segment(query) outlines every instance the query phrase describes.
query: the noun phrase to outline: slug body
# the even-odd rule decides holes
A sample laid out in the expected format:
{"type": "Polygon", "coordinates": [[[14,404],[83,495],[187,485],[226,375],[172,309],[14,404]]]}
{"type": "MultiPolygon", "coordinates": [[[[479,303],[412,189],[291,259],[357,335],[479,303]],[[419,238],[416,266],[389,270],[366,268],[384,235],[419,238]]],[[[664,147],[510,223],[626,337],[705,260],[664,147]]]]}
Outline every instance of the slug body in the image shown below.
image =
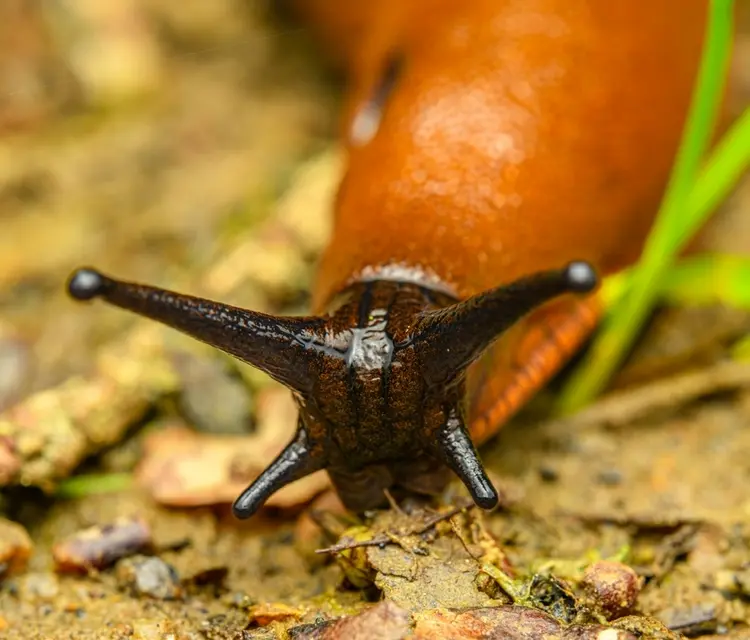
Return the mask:
{"type": "Polygon", "coordinates": [[[488,438],[570,357],[595,327],[600,312],[594,295],[596,272],[609,273],[636,259],[657,210],[679,142],[700,57],[707,0],[470,0],[395,0],[385,3],[349,3],[333,0],[300,0],[300,7],[347,62],[351,87],[343,125],[350,161],[336,201],[334,234],[321,262],[310,318],[279,318],[137,284],[116,281],[88,268],[75,273],[68,284],[71,295],[82,300],[96,297],[173,326],[257,366],[290,388],[300,408],[297,436],[235,502],[235,515],[248,518],[281,486],[325,467],[345,505],[357,511],[383,504],[386,490],[400,488],[432,494],[444,485],[446,468],[459,476],[478,505],[492,509],[499,500],[474,447],[488,438]]]}

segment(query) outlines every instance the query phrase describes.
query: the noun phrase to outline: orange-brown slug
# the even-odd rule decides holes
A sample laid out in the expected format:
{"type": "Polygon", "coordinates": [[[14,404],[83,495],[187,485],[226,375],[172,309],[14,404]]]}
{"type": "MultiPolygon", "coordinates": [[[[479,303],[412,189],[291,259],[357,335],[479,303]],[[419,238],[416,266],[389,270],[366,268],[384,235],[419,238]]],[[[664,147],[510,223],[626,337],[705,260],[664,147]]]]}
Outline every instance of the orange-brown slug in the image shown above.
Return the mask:
{"type": "Polygon", "coordinates": [[[69,292],[77,299],[99,298],[174,327],[260,368],[290,388],[299,407],[298,431],[293,441],[234,503],[235,515],[248,518],[280,487],[324,467],[346,507],[359,511],[383,504],[385,489],[403,488],[428,494],[441,488],[448,468],[461,479],[478,505],[490,509],[499,500],[474,447],[487,439],[565,363],[595,327],[600,313],[594,291],[598,277],[627,265],[638,256],[663,194],[684,124],[700,56],[707,10],[707,0],[392,0],[381,3],[350,3],[339,0],[298,0],[299,7],[322,29],[346,63],[351,85],[343,123],[349,162],[336,202],[333,237],[322,258],[313,295],[313,316],[297,318],[276,317],[111,278],[91,269],[78,270],[69,281],[69,292]]]}

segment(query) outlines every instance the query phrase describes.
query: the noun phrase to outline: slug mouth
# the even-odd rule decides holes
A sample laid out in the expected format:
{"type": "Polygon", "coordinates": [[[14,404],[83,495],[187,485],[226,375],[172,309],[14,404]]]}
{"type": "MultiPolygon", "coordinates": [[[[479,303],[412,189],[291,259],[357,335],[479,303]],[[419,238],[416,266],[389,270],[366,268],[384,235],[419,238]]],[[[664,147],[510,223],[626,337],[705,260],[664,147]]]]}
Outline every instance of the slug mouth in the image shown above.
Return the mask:
{"type": "MultiPolygon", "coordinates": [[[[118,280],[87,266],[72,273],[66,286],[71,297],[82,302],[97,299],[170,326],[262,370],[301,398],[312,399],[303,408],[295,437],[267,468],[236,500],[233,507],[236,518],[250,518],[279,488],[321,469],[327,469],[346,506],[359,503],[345,482],[359,448],[382,451],[404,459],[416,448],[439,460],[459,477],[478,506],[490,510],[498,504],[498,494],[486,474],[467,429],[460,409],[465,371],[510,327],[537,307],[563,294],[589,294],[599,283],[592,265],[577,260],[558,270],[540,272],[458,302],[430,308],[415,295],[406,296],[409,312],[392,313],[387,323],[373,308],[373,283],[362,283],[363,295],[325,316],[287,317],[269,315],[155,287],[118,280]],[[423,417],[412,425],[393,426],[393,408],[406,404],[423,417]],[[387,337],[392,347],[387,366],[373,365],[379,337],[387,337]],[[358,361],[349,350],[355,333],[360,338],[358,361]],[[331,435],[332,424],[345,431],[331,435]],[[350,438],[345,448],[333,443],[350,438]],[[352,460],[342,460],[342,452],[351,454],[352,460]],[[390,385],[384,393],[383,379],[390,385]]],[[[392,297],[394,288],[417,285],[380,281],[386,294],[392,297]]],[[[379,304],[388,311],[392,302],[379,304]]]]}

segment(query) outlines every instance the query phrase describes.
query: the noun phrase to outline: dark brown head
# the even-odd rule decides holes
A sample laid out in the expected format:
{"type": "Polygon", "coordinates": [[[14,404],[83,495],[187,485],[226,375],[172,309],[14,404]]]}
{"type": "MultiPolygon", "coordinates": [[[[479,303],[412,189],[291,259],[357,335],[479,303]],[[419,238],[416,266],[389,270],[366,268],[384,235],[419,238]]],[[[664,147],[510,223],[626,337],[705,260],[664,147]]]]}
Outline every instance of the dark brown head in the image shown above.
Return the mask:
{"type": "Polygon", "coordinates": [[[276,317],[151,287],[111,279],[92,269],[80,269],[71,276],[67,287],[74,299],[87,300],[99,297],[115,305],[167,324],[261,369],[291,390],[300,409],[296,437],[235,502],[233,511],[238,518],[248,518],[275,492],[288,483],[321,469],[326,469],[346,507],[359,511],[383,504],[384,490],[395,486],[425,492],[435,489],[447,467],[457,474],[481,508],[492,509],[499,499],[480,462],[463,420],[465,371],[505,330],[534,308],[556,296],[570,292],[589,292],[597,285],[594,270],[586,262],[573,262],[563,269],[539,273],[460,302],[417,284],[384,280],[356,283],[343,293],[326,316],[291,318],[276,317]]]}

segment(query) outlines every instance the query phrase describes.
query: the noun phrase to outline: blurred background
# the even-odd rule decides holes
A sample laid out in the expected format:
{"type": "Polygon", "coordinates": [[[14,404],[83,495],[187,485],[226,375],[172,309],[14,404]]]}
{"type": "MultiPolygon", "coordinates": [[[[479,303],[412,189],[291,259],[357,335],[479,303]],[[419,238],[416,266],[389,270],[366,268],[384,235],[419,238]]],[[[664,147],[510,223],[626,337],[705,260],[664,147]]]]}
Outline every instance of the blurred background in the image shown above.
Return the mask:
{"type": "MultiPolygon", "coordinates": [[[[225,505],[288,439],[295,417],[287,393],[253,370],[177,334],[103,305],[75,305],[64,293],[65,282],[72,268],[88,264],[124,278],[155,284],[267,312],[304,313],[317,258],[330,232],[330,211],[344,161],[337,140],[342,81],[313,38],[278,2],[257,0],[1,0],[0,5],[0,485],[13,487],[0,496],[0,512],[24,525],[39,549],[30,562],[37,575],[47,576],[53,539],[125,513],[152,513],[141,497],[119,503],[96,497],[108,491],[128,491],[134,469],[150,498],[167,507],[225,505]],[[237,440],[211,440],[221,434],[248,439],[240,461],[237,440]],[[64,502],[48,513],[53,497],[82,499],[75,508],[64,502]]],[[[623,387],[693,367],[707,367],[750,332],[748,311],[711,305],[695,309],[669,309],[659,317],[616,383],[623,387]]],[[[750,181],[746,177],[701,239],[706,249],[750,257],[750,181]]],[[[552,475],[589,473],[586,460],[547,461],[546,448],[525,444],[533,459],[487,455],[501,469],[545,488],[551,505],[561,500],[547,490],[552,475]]],[[[731,108],[736,115],[750,104],[750,3],[742,0],[732,70],[736,87],[731,108]]],[[[591,472],[592,484],[611,492],[606,499],[577,498],[590,509],[623,504],[630,492],[616,488],[628,466],[591,472]]],[[[326,485],[319,475],[309,485],[279,494],[276,507],[301,505],[326,485]]],[[[657,453],[671,452],[680,427],[673,425],[645,447],[657,453]]],[[[178,526],[207,532],[201,549],[217,544],[214,524],[185,518],[178,526]]],[[[293,589],[267,582],[241,588],[282,597],[293,589]]],[[[272,575],[300,570],[296,559],[282,555],[272,575]]],[[[587,455],[615,460],[628,456],[619,445],[608,446],[606,455],[589,450],[587,455]]],[[[750,507],[741,493],[742,475],[725,501],[750,507]]],[[[735,415],[750,421],[750,396],[744,395],[735,415]]],[[[677,511],[698,494],[681,491],[673,504],[677,511]]],[[[180,570],[196,558],[182,555],[171,560],[180,570]]],[[[242,547],[254,562],[262,555],[260,547],[242,547]]],[[[700,504],[723,508],[710,492],[700,504]]],[[[235,540],[225,545],[226,558],[238,553],[235,540]]],[[[650,489],[636,486],[635,493],[647,500],[650,489]]],[[[161,531],[177,526],[169,518],[161,531]]],[[[0,632],[4,602],[0,593],[0,632]]]]}
{"type": "MultiPolygon", "coordinates": [[[[0,7],[0,361],[0,408],[13,398],[56,383],[86,368],[91,350],[133,320],[124,314],[99,313],[98,305],[83,309],[67,301],[62,291],[68,272],[83,261],[131,278],[168,285],[207,271],[273,210],[299,165],[326,147],[336,134],[338,85],[319,61],[306,33],[271,9],[269,3],[238,0],[198,1],[187,5],[169,0],[64,0],[52,2],[4,1],[0,7]]],[[[270,239],[270,258],[252,254],[230,283],[213,283],[217,288],[247,286],[241,296],[249,307],[300,300],[308,281],[308,252],[320,246],[298,247],[290,237],[270,239]]]]}

